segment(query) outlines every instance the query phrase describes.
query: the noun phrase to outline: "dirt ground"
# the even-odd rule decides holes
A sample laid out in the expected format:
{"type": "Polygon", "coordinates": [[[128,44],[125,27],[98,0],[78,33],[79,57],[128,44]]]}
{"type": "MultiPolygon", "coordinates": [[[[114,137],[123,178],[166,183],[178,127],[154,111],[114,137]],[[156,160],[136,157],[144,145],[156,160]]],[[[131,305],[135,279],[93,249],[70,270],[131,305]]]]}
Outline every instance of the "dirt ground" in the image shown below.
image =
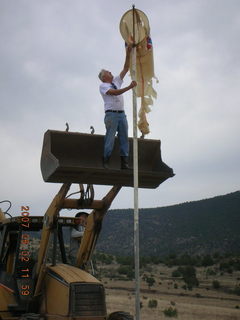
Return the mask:
{"type": "MultiPolygon", "coordinates": [[[[197,275],[200,283],[199,287],[192,290],[186,290],[182,288],[184,283],[182,279],[171,278],[172,268],[163,267],[156,267],[150,272],[156,281],[150,290],[145,281],[141,281],[140,301],[142,306],[140,313],[141,320],[152,320],[171,319],[164,314],[164,310],[171,308],[177,311],[176,319],[183,320],[240,320],[240,295],[226,293],[240,283],[240,272],[229,275],[221,275],[221,277],[211,276],[206,276],[204,269],[199,269],[197,275]],[[222,288],[217,290],[212,288],[212,280],[218,280],[222,288]],[[156,300],[158,305],[154,308],[150,308],[148,304],[150,300],[156,300]],[[225,290],[222,289],[224,286],[225,290]]],[[[135,304],[134,281],[122,281],[103,277],[102,282],[104,283],[106,291],[106,298],[108,313],[115,311],[126,311],[134,315],[135,313],[135,304]]]]}

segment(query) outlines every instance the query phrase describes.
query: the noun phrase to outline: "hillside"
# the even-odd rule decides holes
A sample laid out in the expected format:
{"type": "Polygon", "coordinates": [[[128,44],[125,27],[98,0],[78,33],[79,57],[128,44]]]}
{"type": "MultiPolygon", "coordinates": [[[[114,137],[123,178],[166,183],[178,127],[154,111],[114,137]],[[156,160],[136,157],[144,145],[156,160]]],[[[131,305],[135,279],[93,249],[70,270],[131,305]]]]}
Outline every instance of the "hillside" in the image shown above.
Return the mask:
{"type": "MultiPolygon", "coordinates": [[[[217,252],[222,253],[240,253],[240,190],[229,194],[208,199],[180,204],[171,206],[158,208],[140,209],[139,215],[140,231],[140,252],[141,256],[163,256],[172,253],[209,254],[217,252]]],[[[118,210],[110,210],[104,220],[101,232],[96,250],[111,254],[120,255],[133,255],[133,209],[118,210]]]]}

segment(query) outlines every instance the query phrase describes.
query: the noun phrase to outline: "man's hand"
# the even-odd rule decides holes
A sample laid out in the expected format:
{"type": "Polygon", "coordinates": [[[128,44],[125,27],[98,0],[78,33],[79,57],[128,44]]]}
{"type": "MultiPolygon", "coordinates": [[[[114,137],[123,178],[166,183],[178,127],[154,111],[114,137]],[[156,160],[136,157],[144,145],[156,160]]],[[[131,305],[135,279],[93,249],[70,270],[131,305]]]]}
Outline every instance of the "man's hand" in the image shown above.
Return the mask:
{"type": "Polygon", "coordinates": [[[129,53],[132,51],[133,45],[134,44],[128,44],[126,48],[126,51],[129,53]]]}
{"type": "Polygon", "coordinates": [[[131,88],[135,87],[136,85],[137,87],[137,82],[136,81],[132,81],[129,86],[131,88]]]}

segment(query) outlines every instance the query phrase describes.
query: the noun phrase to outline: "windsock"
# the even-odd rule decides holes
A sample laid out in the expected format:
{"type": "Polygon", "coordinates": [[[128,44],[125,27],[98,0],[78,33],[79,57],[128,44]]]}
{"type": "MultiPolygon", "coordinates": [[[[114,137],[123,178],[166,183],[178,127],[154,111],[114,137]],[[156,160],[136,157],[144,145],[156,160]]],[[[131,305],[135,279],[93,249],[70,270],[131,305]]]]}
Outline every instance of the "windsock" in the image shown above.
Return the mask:
{"type": "MultiPolygon", "coordinates": [[[[138,113],[139,118],[138,123],[138,127],[144,136],[150,132],[149,128],[149,124],[146,117],[146,114],[151,111],[150,106],[153,105],[153,98],[157,99],[157,92],[153,88],[152,83],[154,78],[156,79],[154,72],[153,49],[152,40],[150,36],[150,29],[148,19],[146,15],[141,11],[137,9],[133,9],[126,12],[121,19],[120,24],[120,32],[123,38],[128,45],[133,43],[133,39],[135,40],[136,50],[136,80],[138,84],[136,90],[136,95],[141,98],[141,105],[140,109],[138,113]]],[[[130,73],[132,76],[132,63],[131,61],[130,73]]]]}

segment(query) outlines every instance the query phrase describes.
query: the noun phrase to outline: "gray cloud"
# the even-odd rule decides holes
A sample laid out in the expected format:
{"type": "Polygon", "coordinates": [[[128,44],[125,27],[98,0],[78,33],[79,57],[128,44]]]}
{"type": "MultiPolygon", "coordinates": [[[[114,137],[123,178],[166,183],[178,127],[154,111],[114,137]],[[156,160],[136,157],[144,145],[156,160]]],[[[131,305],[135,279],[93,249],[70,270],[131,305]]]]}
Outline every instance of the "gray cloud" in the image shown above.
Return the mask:
{"type": "MultiPolygon", "coordinates": [[[[32,1],[24,0],[20,2],[0,1],[0,33],[1,39],[0,62],[0,85],[1,182],[0,191],[1,199],[6,198],[13,202],[15,211],[26,201],[32,206],[34,213],[42,214],[60,185],[56,184],[47,184],[42,181],[39,165],[43,134],[48,128],[64,130],[66,121],[70,123],[71,131],[89,132],[89,128],[92,124],[98,133],[104,134],[103,115],[103,104],[98,90],[99,82],[97,78],[98,71],[102,68],[109,68],[114,73],[120,72],[124,58],[124,44],[119,31],[119,24],[122,14],[131,8],[132,2],[124,0],[120,3],[109,1],[101,2],[94,0],[91,4],[74,1],[70,4],[63,1],[32,1]]],[[[186,0],[162,2],[140,0],[135,2],[137,8],[145,12],[149,18],[154,48],[155,72],[160,82],[154,85],[159,95],[148,117],[151,131],[149,138],[161,139],[163,160],[175,169],[176,176],[167,181],[156,190],[140,190],[140,206],[145,207],[158,206],[205,198],[238,190],[240,178],[239,164],[240,160],[239,143],[239,83],[240,76],[239,57],[240,5],[238,0],[225,1],[221,0],[200,1],[186,0]]],[[[124,188],[112,207],[133,207],[132,188],[124,188]]],[[[131,93],[126,93],[125,98],[131,136],[132,135],[131,104],[131,93]]],[[[108,188],[95,187],[101,197],[108,188]]],[[[126,83],[131,80],[127,76],[126,83]]]]}

